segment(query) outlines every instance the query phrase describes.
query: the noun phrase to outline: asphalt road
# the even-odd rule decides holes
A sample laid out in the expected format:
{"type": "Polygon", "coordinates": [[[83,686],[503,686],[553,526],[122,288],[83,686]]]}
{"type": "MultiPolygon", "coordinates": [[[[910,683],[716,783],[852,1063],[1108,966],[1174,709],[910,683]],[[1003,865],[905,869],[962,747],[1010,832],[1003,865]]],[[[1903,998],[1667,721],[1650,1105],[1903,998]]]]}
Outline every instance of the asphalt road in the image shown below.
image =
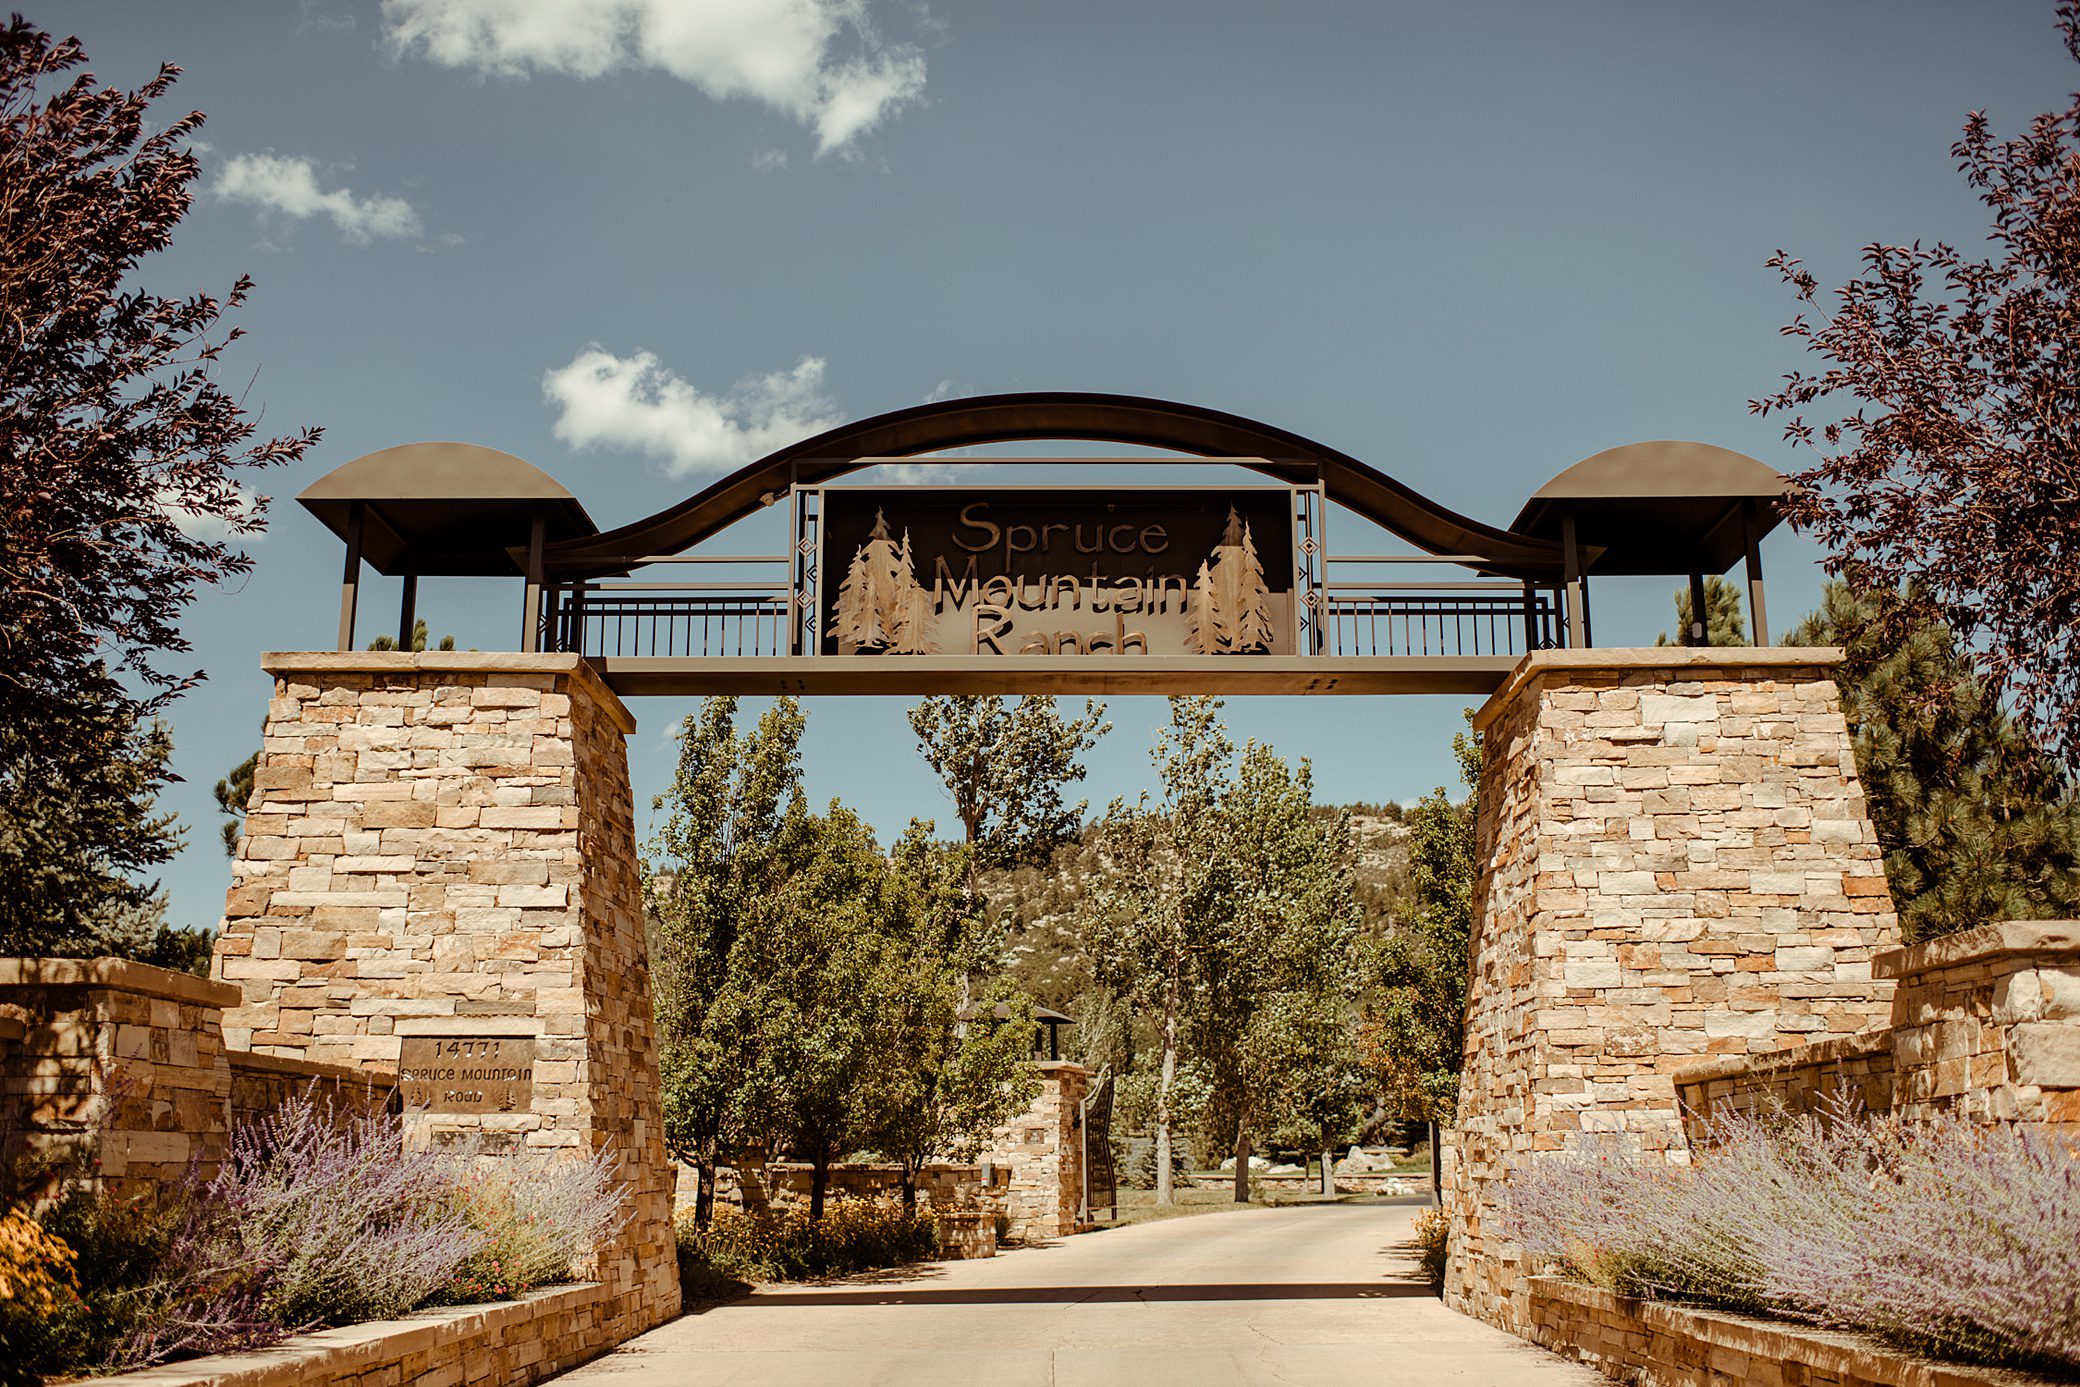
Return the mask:
{"type": "Polygon", "coordinates": [[[797,1387],[933,1384],[937,1387],[1226,1387],[1230,1384],[1506,1384],[1510,1387],[1589,1387],[1606,1379],[1442,1306],[1416,1279],[1408,1244],[1413,1209],[1405,1206],[1327,1205],[1217,1213],[1092,1233],[983,1260],[935,1264],[822,1285],[777,1287],[674,1321],[559,1379],[570,1387],[797,1387]]]}

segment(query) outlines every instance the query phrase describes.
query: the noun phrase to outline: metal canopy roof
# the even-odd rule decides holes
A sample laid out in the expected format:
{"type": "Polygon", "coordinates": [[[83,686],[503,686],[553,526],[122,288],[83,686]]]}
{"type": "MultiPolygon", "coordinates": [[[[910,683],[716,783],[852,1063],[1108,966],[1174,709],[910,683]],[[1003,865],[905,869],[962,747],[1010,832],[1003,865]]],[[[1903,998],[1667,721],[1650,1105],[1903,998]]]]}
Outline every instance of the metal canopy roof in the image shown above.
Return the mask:
{"type": "Polygon", "coordinates": [[[1564,470],[1528,501],[1510,528],[1517,534],[1558,540],[1564,514],[1574,517],[1577,543],[1592,556],[1586,570],[1597,575],[1651,575],[1726,572],[1744,555],[1743,516],[1752,516],[1757,539],[1780,523],[1778,503],[1790,490],[1785,478],[1759,460],[1723,447],[1666,439],[1607,449],[1564,470]]]}
{"type": "Polygon", "coordinates": [[[392,447],[362,456],[327,473],[297,497],[298,501],[343,541],[348,538],[351,510],[358,502],[363,508],[362,558],[382,574],[434,576],[512,576],[522,572],[512,553],[527,547],[534,518],[544,518],[548,542],[586,538],[599,530],[574,495],[542,470],[521,459],[493,448],[455,442],[425,442],[392,447]]]}

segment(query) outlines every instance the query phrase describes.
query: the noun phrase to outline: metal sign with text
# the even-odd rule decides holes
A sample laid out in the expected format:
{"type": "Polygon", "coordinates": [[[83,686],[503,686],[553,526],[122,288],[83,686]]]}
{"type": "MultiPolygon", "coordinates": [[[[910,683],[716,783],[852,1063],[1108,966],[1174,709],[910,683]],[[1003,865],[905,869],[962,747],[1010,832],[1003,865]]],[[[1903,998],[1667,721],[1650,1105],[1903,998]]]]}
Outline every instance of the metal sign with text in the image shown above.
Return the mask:
{"type": "Polygon", "coordinates": [[[1237,655],[1294,653],[1301,624],[1295,589],[1294,493],[1290,488],[912,487],[826,489],[821,493],[819,623],[821,652],[834,655],[1237,655]]]}

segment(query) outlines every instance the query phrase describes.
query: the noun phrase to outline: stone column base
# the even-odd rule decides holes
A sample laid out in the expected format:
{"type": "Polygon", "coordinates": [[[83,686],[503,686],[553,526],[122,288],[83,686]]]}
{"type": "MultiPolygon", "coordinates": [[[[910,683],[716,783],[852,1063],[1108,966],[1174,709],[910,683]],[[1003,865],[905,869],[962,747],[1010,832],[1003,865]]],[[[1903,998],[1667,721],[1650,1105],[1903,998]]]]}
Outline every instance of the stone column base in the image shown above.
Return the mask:
{"type": "Polygon", "coordinates": [[[1521,1259],[1495,1225],[1502,1180],[1519,1163],[1585,1143],[1614,1142],[1634,1152],[1687,1161],[1672,1072],[1709,1056],[1758,1053],[1858,1031],[1889,1016],[1892,982],[1872,978],[1872,958],[1898,943],[1898,929],[1831,672],[1841,652],[1820,648],[1541,651],[1525,658],[1474,719],[1485,736],[1478,832],[1481,872],[1476,892],[1462,1083],[1446,1204],[1452,1218],[1447,1303],[1513,1330],[1528,1326],[1521,1259]]]}
{"type": "Polygon", "coordinates": [[[227,1042],[262,1053],[398,1070],[409,1042],[421,1070],[402,1075],[410,1139],[428,1143],[472,1142],[482,1149],[610,1150],[633,1201],[629,1223],[599,1257],[606,1334],[622,1339],[676,1313],[679,1299],[625,739],[636,725],[624,705],[577,656],[446,652],[270,653],[262,662],[276,682],[212,975],[239,988],[243,1001],[224,1016],[227,1042]],[[468,1067],[481,1053],[497,1055],[496,1072],[468,1067]]]}

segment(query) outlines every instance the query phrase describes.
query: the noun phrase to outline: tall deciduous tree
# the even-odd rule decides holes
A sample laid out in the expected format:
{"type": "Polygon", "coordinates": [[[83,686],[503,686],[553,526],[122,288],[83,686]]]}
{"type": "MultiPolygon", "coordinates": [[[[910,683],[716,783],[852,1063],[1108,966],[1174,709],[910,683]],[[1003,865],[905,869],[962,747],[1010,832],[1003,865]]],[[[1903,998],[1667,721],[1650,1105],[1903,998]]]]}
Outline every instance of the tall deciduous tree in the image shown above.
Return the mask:
{"type": "Polygon", "coordinates": [[[1791,632],[1790,645],[1841,645],[1847,657],[1837,674],[1865,795],[1904,935],[1910,941],[1961,930],[1998,918],[2068,918],[2080,909],[2080,800],[2072,780],[2046,761],[1976,675],[1951,634],[1940,622],[1888,620],[1887,605],[1911,605],[1879,595],[1859,597],[1847,583],[1829,582],[1822,607],[1791,632]]]}
{"type": "Polygon", "coordinates": [[[969,885],[973,887],[977,870],[1025,861],[1042,861],[1080,828],[1086,803],[1067,804],[1064,790],[1087,774],[1079,759],[1111,726],[1103,720],[1104,706],[1087,701],[1082,715],[1066,719],[1053,698],[1033,694],[1014,701],[991,696],[940,696],[924,699],[909,712],[924,758],[945,785],[971,851],[969,885]]]}
{"type": "Polygon", "coordinates": [[[675,1156],[697,1167],[696,1220],[703,1227],[712,1215],[716,1169],[736,1134],[739,1098],[755,1061],[752,1032],[739,1028],[737,1000],[750,983],[736,945],[746,917],[771,906],[775,888],[791,868],[787,853],[800,842],[782,831],[800,820],[800,743],[804,720],[796,700],[777,699],[747,738],[735,732],[736,698],[714,698],[683,723],[679,764],[672,788],[656,802],[670,813],[646,853],[644,890],[654,929],[652,965],[663,1083],[665,1139],[675,1156]]]}
{"type": "Polygon", "coordinates": [[[1247,1203],[1249,1159],[1254,1139],[1303,1111],[1330,1127],[1332,1112],[1351,1105],[1349,1056],[1359,923],[1347,819],[1314,815],[1310,767],[1288,768],[1269,748],[1252,743],[1244,751],[1232,785],[1219,797],[1212,867],[1218,884],[1210,908],[1196,921],[1198,959],[1207,980],[1201,1009],[1191,1017],[1190,1042],[1209,1078],[1213,1136],[1235,1156],[1235,1200],[1247,1203]]]}
{"type": "MultiPolygon", "coordinates": [[[[1772,260],[1803,307],[1785,331],[1826,362],[1816,373],[1793,372],[1777,392],[1749,405],[1758,414],[1791,412],[1786,437],[1820,455],[1788,509],[1791,520],[1821,541],[1837,576],[1857,569],[1861,591],[1914,593],[1914,603],[1888,604],[1882,618],[1895,642],[1936,611],[1974,657],[1994,697],[2012,699],[2024,725],[2071,766],[2080,765],[2080,362],[2080,113],[2080,95],[2066,110],[2040,115],[2020,137],[1997,139],[1983,111],[1971,113],[1951,154],[1992,215],[1992,255],[1972,258],[1946,243],[1866,246],[1862,271],[1823,309],[1817,278],[1781,250],[1772,260]],[[1817,427],[1800,410],[1849,411],[1817,427]]],[[[2080,8],[2069,2],[2056,11],[2066,49],[2080,61],[2080,8]]]]}
{"type": "Polygon", "coordinates": [[[1097,980],[1130,1001],[1155,1027],[1158,1065],[1150,1102],[1156,1137],[1156,1200],[1161,1204],[1174,1203],[1173,1148],[1187,1114],[1180,1100],[1193,1086],[1182,1068],[1187,1026],[1203,1007],[1207,980],[1201,950],[1204,929],[1225,910],[1219,799],[1234,749],[1219,720],[1219,699],[1172,697],[1170,726],[1161,733],[1152,755],[1163,787],[1158,805],[1113,803],[1100,827],[1100,873],[1079,908],[1097,980]]]}
{"type": "Polygon", "coordinates": [[[1455,804],[1442,786],[1409,811],[1409,907],[1375,946],[1367,1032],[1368,1048],[1390,1110],[1402,1120],[1449,1123],[1455,1110],[1464,1039],[1464,1014],[1476,868],[1475,843],[1481,749],[1479,733],[1460,733],[1453,745],[1469,795],[1455,804]]]}
{"type": "Polygon", "coordinates": [[[914,1205],[918,1170],[930,1159],[972,1160],[996,1127],[1027,1107],[1040,1085],[1037,1072],[1027,1063],[1035,1030],[1033,1004],[1000,976],[987,984],[973,1005],[963,1005],[964,982],[985,973],[988,961],[976,957],[975,943],[983,934],[964,885],[966,848],[947,848],[932,841],[933,824],[914,820],[889,861],[899,907],[889,912],[890,936],[878,974],[861,985],[875,1030],[876,1060],[868,1067],[861,1136],[863,1143],[900,1164],[902,1198],[914,1205]]]}
{"type": "Polygon", "coordinates": [[[870,1123],[877,1064],[888,1063],[872,987],[885,973],[894,941],[890,923],[904,905],[867,828],[836,800],[824,815],[810,815],[798,804],[789,809],[779,830],[788,868],[763,899],[746,904],[732,950],[732,968],[741,982],[718,998],[714,1013],[727,1032],[749,1038],[750,1063],[736,1097],[740,1129],[811,1164],[811,1219],[821,1220],[832,1163],[857,1144],[870,1123]]]}
{"type": "Polygon", "coordinates": [[[193,112],[146,133],[178,70],[169,66],[135,92],[99,86],[89,73],[66,79],[86,58],[76,40],[55,41],[16,15],[0,33],[0,667],[0,801],[8,806],[6,880],[35,882],[36,904],[12,890],[9,908],[43,912],[50,933],[18,932],[10,951],[43,953],[81,946],[80,923],[111,902],[134,905],[150,894],[117,878],[170,858],[176,839],[148,806],[167,776],[161,736],[148,720],[202,674],[165,668],[158,657],[189,648],[176,622],[200,587],[249,572],[252,561],[228,542],[262,530],[265,501],[240,484],[239,473],[296,460],[318,437],[316,430],[262,440],[237,397],[217,384],[221,353],[240,333],[219,329],[222,312],[243,302],[251,283],[241,276],[225,297],[162,298],[137,287],[137,274],[190,207],[198,167],[189,147],[203,117],[193,112]]]}

